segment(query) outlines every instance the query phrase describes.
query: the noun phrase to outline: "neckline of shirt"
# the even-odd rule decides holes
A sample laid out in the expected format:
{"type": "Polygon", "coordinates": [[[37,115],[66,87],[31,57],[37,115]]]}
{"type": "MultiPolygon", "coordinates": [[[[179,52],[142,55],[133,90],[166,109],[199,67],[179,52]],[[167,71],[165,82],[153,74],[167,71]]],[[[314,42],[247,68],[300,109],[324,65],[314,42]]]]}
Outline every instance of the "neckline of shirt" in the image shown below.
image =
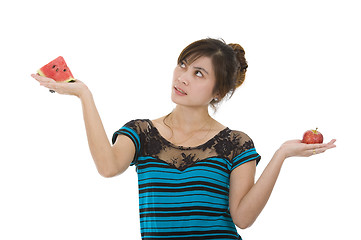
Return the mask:
{"type": "Polygon", "coordinates": [[[178,149],[185,150],[197,149],[201,148],[206,145],[211,141],[220,137],[221,134],[230,129],[227,127],[221,130],[211,138],[206,141],[203,143],[197,146],[183,146],[177,145],[169,141],[164,137],[163,137],[150,119],[145,119],[149,124],[155,131],[158,136],[167,143],[171,146],[178,149]]]}

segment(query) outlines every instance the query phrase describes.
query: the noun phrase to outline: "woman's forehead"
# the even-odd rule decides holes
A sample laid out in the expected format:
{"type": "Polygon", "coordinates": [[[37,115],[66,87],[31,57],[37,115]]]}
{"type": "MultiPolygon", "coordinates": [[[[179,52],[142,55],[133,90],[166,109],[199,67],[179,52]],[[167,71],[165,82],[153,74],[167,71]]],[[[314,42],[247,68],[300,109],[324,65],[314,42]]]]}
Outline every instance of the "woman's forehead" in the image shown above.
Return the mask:
{"type": "Polygon", "coordinates": [[[180,64],[181,61],[185,61],[189,64],[191,64],[198,59],[202,57],[206,57],[208,56],[204,53],[200,52],[189,52],[185,54],[178,59],[180,64]]]}
{"type": "Polygon", "coordinates": [[[185,58],[181,59],[181,61],[185,61],[186,63],[190,65],[194,63],[203,63],[208,64],[206,63],[211,63],[211,57],[201,54],[194,54],[189,56],[185,56],[185,58]]]}
{"type": "Polygon", "coordinates": [[[210,57],[204,56],[200,56],[194,60],[192,58],[193,62],[190,63],[186,60],[184,60],[187,65],[191,66],[191,67],[196,69],[205,71],[208,75],[209,74],[213,75],[214,72],[213,67],[212,60],[210,57]]]}

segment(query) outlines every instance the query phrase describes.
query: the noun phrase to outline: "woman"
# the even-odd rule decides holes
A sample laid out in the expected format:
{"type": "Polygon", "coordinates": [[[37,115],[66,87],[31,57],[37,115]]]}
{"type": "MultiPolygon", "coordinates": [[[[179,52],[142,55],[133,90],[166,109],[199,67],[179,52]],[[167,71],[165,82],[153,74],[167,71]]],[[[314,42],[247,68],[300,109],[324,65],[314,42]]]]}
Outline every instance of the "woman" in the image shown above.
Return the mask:
{"type": "Polygon", "coordinates": [[[57,83],[51,79],[33,74],[32,76],[43,86],[62,94],[76,95],[81,100],[90,150],[99,172],[103,177],[112,177],[122,173],[131,165],[136,165],[138,174],[140,218],[142,239],[241,239],[235,226],[243,229],[251,226],[267,203],[285,158],[296,156],[309,156],[321,153],[335,146],[333,140],[327,144],[302,144],[300,140],[287,141],[278,149],[260,177],[255,184],[255,170],[260,158],[250,137],[240,131],[231,130],[211,117],[208,112],[209,105],[215,109],[221,100],[232,95],[236,88],[244,82],[247,66],[243,48],[237,44],[228,44],[218,39],[203,39],[190,44],[181,53],[174,71],[171,97],[176,106],[170,114],[155,120],[144,119],[132,120],[114,133],[111,144],[108,140],[90,91],[84,83],[78,80],[74,83],[57,83]]]}

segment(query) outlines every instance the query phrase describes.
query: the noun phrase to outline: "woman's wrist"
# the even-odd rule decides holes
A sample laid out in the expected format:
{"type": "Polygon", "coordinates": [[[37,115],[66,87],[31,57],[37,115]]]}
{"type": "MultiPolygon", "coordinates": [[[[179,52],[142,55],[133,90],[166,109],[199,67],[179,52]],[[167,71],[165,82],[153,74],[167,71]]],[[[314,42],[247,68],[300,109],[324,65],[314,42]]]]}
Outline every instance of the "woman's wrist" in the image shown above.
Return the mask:
{"type": "Polygon", "coordinates": [[[286,158],[288,158],[287,154],[284,147],[282,145],[275,153],[274,155],[278,160],[283,162],[283,160],[284,162],[286,158]]]}
{"type": "Polygon", "coordinates": [[[91,96],[91,92],[88,87],[85,86],[84,89],[81,90],[77,96],[80,100],[84,100],[83,99],[88,97],[91,96]]]}

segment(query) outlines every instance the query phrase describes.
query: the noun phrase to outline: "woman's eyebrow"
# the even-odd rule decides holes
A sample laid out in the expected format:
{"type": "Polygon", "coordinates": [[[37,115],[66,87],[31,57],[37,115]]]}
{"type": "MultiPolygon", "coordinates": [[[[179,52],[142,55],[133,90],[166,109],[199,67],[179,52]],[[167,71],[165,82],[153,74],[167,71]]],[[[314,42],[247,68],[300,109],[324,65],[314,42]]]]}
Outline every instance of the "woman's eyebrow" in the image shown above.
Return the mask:
{"type": "Polygon", "coordinates": [[[194,67],[195,69],[203,71],[208,74],[209,74],[204,68],[200,67],[194,67]]]}

